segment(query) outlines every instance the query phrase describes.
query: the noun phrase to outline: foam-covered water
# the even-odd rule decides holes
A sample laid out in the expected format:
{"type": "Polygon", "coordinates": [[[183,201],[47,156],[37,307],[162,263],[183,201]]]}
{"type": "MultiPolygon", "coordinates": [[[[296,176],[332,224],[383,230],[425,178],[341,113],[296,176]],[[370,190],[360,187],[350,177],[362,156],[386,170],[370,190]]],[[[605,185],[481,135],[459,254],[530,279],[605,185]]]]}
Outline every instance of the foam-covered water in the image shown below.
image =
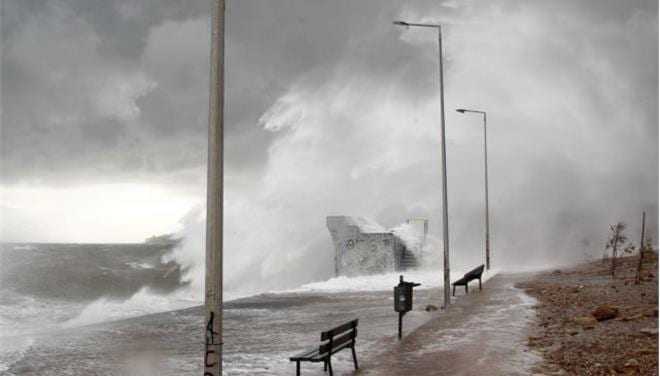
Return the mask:
{"type": "Polygon", "coordinates": [[[190,298],[185,283],[180,282],[181,268],[177,263],[166,261],[163,256],[171,250],[173,244],[14,244],[3,243],[0,247],[0,370],[4,369],[21,357],[40,335],[66,328],[70,328],[198,305],[199,301],[190,298]]]}
{"type": "Polygon", "coordinates": [[[191,307],[199,304],[199,301],[191,299],[186,299],[178,294],[162,295],[156,294],[147,287],[144,287],[128,299],[124,300],[118,300],[106,298],[99,299],[85,306],[78,315],[66,321],[62,322],[61,326],[65,328],[81,326],[107,321],[111,321],[131,317],[135,317],[157,312],[162,312],[191,307]]]}
{"type": "MultiPolygon", "coordinates": [[[[394,272],[375,275],[360,276],[352,277],[340,276],[324,281],[305,284],[297,288],[283,291],[285,293],[305,292],[316,293],[364,292],[379,291],[388,291],[392,289],[393,285],[393,281],[398,281],[400,275],[403,275],[406,281],[413,281],[417,283],[421,283],[417,290],[436,288],[441,288],[443,285],[443,276],[441,270],[413,270],[404,272],[394,272]]],[[[452,281],[460,278],[467,271],[463,269],[449,273],[452,281]]],[[[493,275],[497,274],[497,271],[485,271],[481,280],[486,281],[493,275]]]]}
{"type": "MultiPolygon", "coordinates": [[[[53,375],[67,374],[168,375],[196,374],[200,372],[199,356],[202,352],[203,313],[199,292],[186,276],[191,272],[171,257],[173,245],[161,244],[88,245],[68,244],[0,244],[0,375],[53,375]]],[[[392,309],[391,289],[399,281],[399,272],[380,275],[339,277],[245,298],[249,291],[230,291],[225,293],[226,368],[229,374],[286,374],[292,370],[287,358],[302,345],[315,343],[319,331],[356,317],[361,319],[360,351],[365,354],[376,349],[383,338],[393,338],[397,318],[392,309]]],[[[429,314],[420,309],[428,302],[438,305],[441,300],[442,272],[438,270],[417,270],[403,273],[406,280],[423,283],[416,291],[417,309],[406,316],[406,326],[409,330],[425,321],[429,314]]],[[[350,368],[350,359],[340,356],[337,364],[350,368]]],[[[461,276],[466,270],[452,272],[452,280],[461,276]]]]}
{"type": "MultiPolygon", "coordinates": [[[[387,343],[393,344],[398,319],[392,308],[391,291],[352,293],[289,293],[267,294],[236,300],[226,304],[224,314],[225,374],[274,375],[292,374],[296,366],[287,360],[293,354],[317,344],[319,332],[354,318],[360,319],[360,333],[357,350],[361,360],[387,343]]],[[[172,311],[128,319],[42,333],[30,337],[33,341],[3,353],[6,373],[20,375],[60,375],[64,374],[83,375],[92,374],[115,375],[193,375],[202,373],[204,311],[201,306],[187,309],[172,311]]],[[[422,310],[425,303],[438,298],[438,291],[430,289],[418,292],[416,310],[406,315],[405,332],[409,332],[426,321],[432,315],[422,310]]],[[[352,370],[352,364],[347,353],[339,355],[332,363],[338,373],[352,370]]],[[[322,368],[317,365],[306,365],[304,374],[323,374],[322,368]]]]}

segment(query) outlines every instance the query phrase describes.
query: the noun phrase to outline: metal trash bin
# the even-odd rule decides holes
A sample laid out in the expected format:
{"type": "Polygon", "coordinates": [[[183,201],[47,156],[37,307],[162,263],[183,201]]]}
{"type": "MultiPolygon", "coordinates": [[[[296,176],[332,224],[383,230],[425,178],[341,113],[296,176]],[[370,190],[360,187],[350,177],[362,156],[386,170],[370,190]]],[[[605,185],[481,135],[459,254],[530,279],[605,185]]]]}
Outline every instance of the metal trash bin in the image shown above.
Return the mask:
{"type": "Polygon", "coordinates": [[[399,313],[399,317],[398,338],[401,339],[402,335],[402,317],[408,312],[412,310],[413,306],[413,288],[421,285],[420,283],[408,282],[404,281],[403,276],[401,274],[399,284],[394,287],[394,310],[399,313]]]}

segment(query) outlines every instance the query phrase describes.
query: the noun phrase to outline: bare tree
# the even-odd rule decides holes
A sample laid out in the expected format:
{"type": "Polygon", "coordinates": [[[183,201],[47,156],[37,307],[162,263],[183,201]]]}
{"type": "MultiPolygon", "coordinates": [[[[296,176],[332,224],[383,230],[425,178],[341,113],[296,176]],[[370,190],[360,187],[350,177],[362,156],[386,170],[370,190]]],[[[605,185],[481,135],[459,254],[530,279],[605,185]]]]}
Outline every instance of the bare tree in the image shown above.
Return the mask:
{"type": "Polygon", "coordinates": [[[623,254],[632,255],[635,251],[636,247],[635,246],[632,242],[629,242],[627,246],[623,249],[623,254]]]}
{"type": "Polygon", "coordinates": [[[608,254],[609,246],[609,239],[608,239],[603,250],[602,261],[603,264],[606,265],[608,261],[609,257],[609,252],[608,254]]]}
{"type": "Polygon", "coordinates": [[[610,237],[606,246],[606,249],[612,249],[611,274],[614,278],[615,274],[617,253],[618,246],[622,244],[627,240],[627,236],[623,233],[626,227],[625,223],[619,222],[615,225],[610,225],[610,237]]]}
{"type": "Polygon", "coordinates": [[[642,222],[641,233],[639,253],[639,258],[636,276],[635,280],[635,284],[639,284],[641,279],[641,276],[643,261],[645,247],[644,246],[645,224],[645,212],[643,212],[642,217],[642,222]]]}

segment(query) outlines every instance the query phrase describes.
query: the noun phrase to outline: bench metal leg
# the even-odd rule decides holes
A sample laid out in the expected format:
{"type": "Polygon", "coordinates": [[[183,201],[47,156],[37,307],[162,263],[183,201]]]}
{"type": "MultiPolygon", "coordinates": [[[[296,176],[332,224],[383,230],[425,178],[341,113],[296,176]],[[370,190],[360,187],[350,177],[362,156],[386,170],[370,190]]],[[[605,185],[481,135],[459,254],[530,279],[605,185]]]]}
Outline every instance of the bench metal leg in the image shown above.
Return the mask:
{"type": "Polygon", "coordinates": [[[300,376],[300,361],[297,361],[296,364],[296,375],[299,376],[300,376]]]}
{"type": "Polygon", "coordinates": [[[327,370],[327,368],[328,364],[327,361],[328,360],[324,361],[324,372],[328,371],[327,370]]]}
{"type": "Polygon", "coordinates": [[[328,360],[327,365],[328,363],[329,375],[332,376],[333,376],[333,374],[331,362],[331,358],[329,356],[328,360]]]}
{"type": "Polygon", "coordinates": [[[351,348],[353,357],[354,365],[354,366],[357,371],[358,367],[358,364],[355,350],[354,346],[351,348]]]}
{"type": "Polygon", "coordinates": [[[469,290],[468,288],[468,284],[466,282],[465,288],[466,292],[465,290],[466,294],[468,294],[469,290]]]}
{"type": "Polygon", "coordinates": [[[455,296],[455,293],[456,285],[453,285],[453,291],[452,296],[455,296]]]}
{"type": "Polygon", "coordinates": [[[481,292],[482,289],[482,281],[480,277],[479,279],[479,288],[481,292]]]}

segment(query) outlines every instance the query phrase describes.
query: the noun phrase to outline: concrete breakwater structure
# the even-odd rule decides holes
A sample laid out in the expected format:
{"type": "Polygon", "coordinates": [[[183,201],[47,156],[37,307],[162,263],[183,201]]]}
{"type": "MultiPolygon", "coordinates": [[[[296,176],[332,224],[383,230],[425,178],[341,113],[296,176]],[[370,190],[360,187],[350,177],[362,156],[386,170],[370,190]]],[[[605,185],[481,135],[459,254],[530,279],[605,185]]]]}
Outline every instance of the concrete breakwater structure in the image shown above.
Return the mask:
{"type": "Polygon", "coordinates": [[[375,274],[394,271],[400,271],[416,267],[421,263],[428,229],[428,221],[424,219],[417,220],[423,222],[423,231],[414,231],[413,224],[414,220],[408,220],[405,224],[389,230],[374,222],[362,217],[338,216],[327,216],[326,223],[331,235],[335,250],[335,276],[343,275],[348,276],[375,274]]]}

